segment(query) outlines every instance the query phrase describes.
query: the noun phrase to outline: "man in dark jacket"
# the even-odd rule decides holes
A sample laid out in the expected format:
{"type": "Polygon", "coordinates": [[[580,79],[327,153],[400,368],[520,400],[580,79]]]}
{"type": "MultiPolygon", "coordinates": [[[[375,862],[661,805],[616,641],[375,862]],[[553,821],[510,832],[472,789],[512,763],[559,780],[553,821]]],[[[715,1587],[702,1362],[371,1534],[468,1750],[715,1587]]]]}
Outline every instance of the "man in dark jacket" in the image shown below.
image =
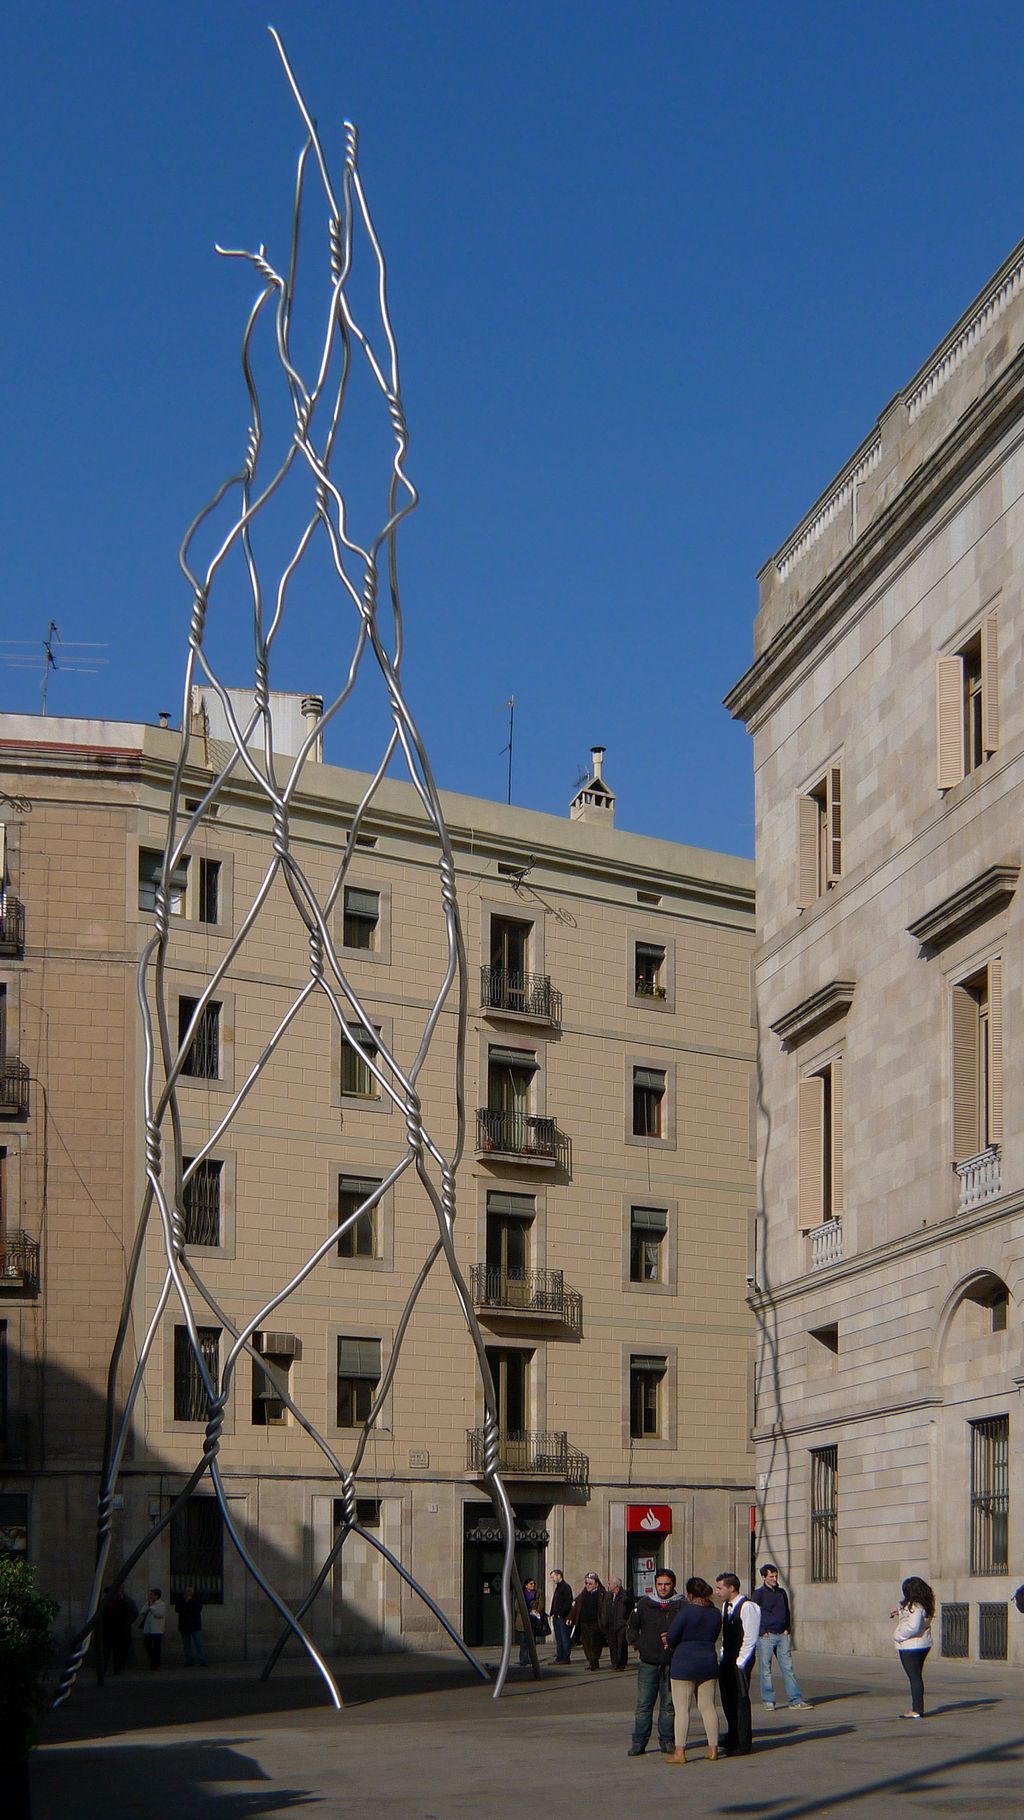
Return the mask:
{"type": "Polygon", "coordinates": [[[669,1570],[659,1570],[655,1578],[655,1593],[640,1595],[626,1625],[626,1639],[639,1653],[637,1696],[631,1744],[627,1754],[633,1756],[644,1754],[651,1732],[654,1707],[658,1701],[658,1733],[660,1750],[667,1755],[675,1750],[675,1719],[670,1677],[671,1650],[666,1645],[665,1634],[681,1602],[675,1591],[677,1577],[669,1570]]]}
{"type": "Polygon", "coordinates": [[[752,1747],[752,1729],[749,1684],[760,1624],[760,1609],[753,1601],[742,1596],[738,1577],[732,1573],[723,1573],[716,1578],[715,1593],[722,1605],[721,1653],[719,1671],[719,1689],[728,1729],[722,1747],[726,1755],[735,1756],[749,1754],[752,1747]]]}
{"type": "Polygon", "coordinates": [[[182,1641],[185,1665],[193,1666],[193,1650],[200,1666],[208,1665],[201,1636],[202,1614],[202,1602],[192,1585],[186,1587],[184,1596],[175,1602],[179,1631],[182,1641]]]}
{"type": "Polygon", "coordinates": [[[777,1566],[769,1563],[761,1568],[762,1586],[752,1594],[752,1599],[761,1609],[761,1623],[757,1643],[761,1703],[770,1711],[776,1706],[772,1678],[772,1659],[777,1658],[789,1707],[800,1709],[808,1707],[798,1684],[792,1664],[790,1604],[786,1592],[780,1585],[777,1566]]]}
{"type": "Polygon", "coordinates": [[[567,1582],[561,1569],[554,1569],[549,1576],[552,1586],[549,1609],[556,1647],[554,1665],[568,1665],[571,1657],[572,1639],[567,1620],[573,1603],[573,1593],[571,1585],[567,1582]]]}
{"type": "Polygon", "coordinates": [[[628,1658],[628,1648],[626,1626],[634,1605],[634,1597],[631,1591],[623,1588],[621,1580],[616,1577],[611,1577],[601,1597],[599,1609],[601,1626],[608,1644],[611,1663],[614,1670],[621,1672],[626,1669],[628,1658]]]}

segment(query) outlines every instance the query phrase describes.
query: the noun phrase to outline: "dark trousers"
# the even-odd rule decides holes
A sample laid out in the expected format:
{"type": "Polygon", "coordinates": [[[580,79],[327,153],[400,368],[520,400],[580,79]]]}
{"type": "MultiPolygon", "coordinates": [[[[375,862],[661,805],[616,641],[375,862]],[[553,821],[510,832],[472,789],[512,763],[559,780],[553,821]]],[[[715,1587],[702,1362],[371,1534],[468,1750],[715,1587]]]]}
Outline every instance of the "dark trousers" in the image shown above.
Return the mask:
{"type": "Polygon", "coordinates": [[[143,1634],[143,1641],[144,1648],[150,1668],[154,1670],[160,1668],[162,1641],[162,1635],[143,1634]]]}
{"type": "Polygon", "coordinates": [[[600,1625],[595,1623],[582,1623],[580,1627],[580,1635],[583,1647],[587,1660],[588,1667],[595,1668],[599,1667],[604,1641],[604,1635],[600,1625]]]}
{"type": "Polygon", "coordinates": [[[610,1630],[607,1634],[607,1640],[611,1665],[615,1670],[622,1671],[626,1668],[628,1660],[628,1646],[625,1627],[610,1630]]]}
{"type": "Polygon", "coordinates": [[[925,1659],[930,1652],[928,1648],[918,1649],[900,1649],[898,1653],[909,1680],[911,1697],[911,1707],[914,1713],[924,1716],[923,1668],[925,1659]]]}
{"type": "Polygon", "coordinates": [[[560,1662],[568,1662],[571,1656],[572,1640],[568,1625],[563,1616],[552,1616],[552,1624],[556,1650],[555,1661],[560,1662]]]}
{"type": "Polygon", "coordinates": [[[722,1659],[719,1671],[719,1688],[727,1729],[724,1746],[732,1754],[747,1754],[751,1751],[752,1727],[749,1685],[752,1663],[741,1668],[736,1661],[722,1659]]]}

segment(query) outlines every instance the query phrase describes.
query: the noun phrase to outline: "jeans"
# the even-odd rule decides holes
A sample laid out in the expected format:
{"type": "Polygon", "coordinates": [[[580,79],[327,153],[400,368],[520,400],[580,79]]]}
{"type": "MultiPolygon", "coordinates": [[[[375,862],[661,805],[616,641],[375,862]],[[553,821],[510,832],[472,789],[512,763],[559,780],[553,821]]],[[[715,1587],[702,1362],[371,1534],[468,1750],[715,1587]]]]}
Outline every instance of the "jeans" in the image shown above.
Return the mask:
{"type": "Polygon", "coordinates": [[[658,1727],[659,1745],[667,1752],[675,1748],[675,1717],[670,1676],[670,1664],[654,1665],[640,1662],[638,1666],[637,1697],[633,1728],[632,1744],[640,1749],[645,1748],[650,1737],[655,1703],[659,1701],[658,1727]]]}
{"type": "Polygon", "coordinates": [[[562,1616],[552,1616],[552,1624],[556,1650],[555,1661],[560,1662],[568,1662],[571,1656],[572,1640],[568,1625],[562,1616]]]}
{"type": "Polygon", "coordinates": [[[898,1651],[900,1659],[907,1674],[910,1686],[912,1712],[924,1716],[923,1665],[929,1652],[929,1648],[903,1648],[898,1651]]]}
{"type": "Polygon", "coordinates": [[[207,1661],[200,1632],[181,1632],[185,1665],[189,1666],[193,1665],[193,1646],[198,1664],[206,1667],[207,1661]]]}
{"type": "Polygon", "coordinates": [[[781,1674],[787,1701],[791,1705],[803,1702],[803,1696],[796,1679],[793,1667],[791,1639],[788,1633],[764,1633],[757,1639],[757,1651],[761,1699],[764,1704],[774,1703],[775,1697],[772,1681],[772,1657],[776,1657],[781,1674]]]}

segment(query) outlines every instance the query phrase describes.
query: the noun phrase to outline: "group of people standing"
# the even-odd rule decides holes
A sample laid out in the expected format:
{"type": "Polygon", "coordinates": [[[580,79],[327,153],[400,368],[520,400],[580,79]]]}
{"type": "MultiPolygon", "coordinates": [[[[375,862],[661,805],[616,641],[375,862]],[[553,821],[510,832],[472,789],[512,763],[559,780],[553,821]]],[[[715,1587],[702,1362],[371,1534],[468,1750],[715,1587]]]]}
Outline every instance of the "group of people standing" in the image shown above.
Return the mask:
{"type": "MultiPolygon", "coordinates": [[[[561,1569],[554,1569],[550,1576],[552,1587],[549,1612],[545,1610],[541,1594],[534,1579],[525,1580],[523,1588],[535,1643],[554,1633],[556,1666],[569,1665],[573,1644],[578,1640],[584,1651],[588,1671],[600,1669],[603,1649],[607,1643],[611,1667],[619,1672],[625,1671],[628,1659],[627,1626],[634,1604],[633,1593],[616,1577],[611,1577],[606,1587],[596,1573],[587,1573],[581,1590],[576,1596],[561,1569]]],[[[529,1642],[517,1612],[516,1625],[520,1643],[519,1660],[522,1665],[530,1661],[529,1642]]]]}
{"type": "MultiPolygon", "coordinates": [[[[150,1670],[161,1667],[162,1647],[166,1625],[167,1607],[160,1588],[151,1588],[142,1614],[123,1586],[106,1593],[101,1607],[100,1636],[103,1668],[110,1666],[115,1676],[124,1669],[129,1659],[133,1627],[137,1622],[142,1634],[143,1646],[150,1670]]],[[[191,1667],[195,1661],[204,1668],[207,1664],[202,1638],[202,1601],[193,1586],[187,1586],[183,1595],[174,1602],[185,1665],[191,1667]]]]}

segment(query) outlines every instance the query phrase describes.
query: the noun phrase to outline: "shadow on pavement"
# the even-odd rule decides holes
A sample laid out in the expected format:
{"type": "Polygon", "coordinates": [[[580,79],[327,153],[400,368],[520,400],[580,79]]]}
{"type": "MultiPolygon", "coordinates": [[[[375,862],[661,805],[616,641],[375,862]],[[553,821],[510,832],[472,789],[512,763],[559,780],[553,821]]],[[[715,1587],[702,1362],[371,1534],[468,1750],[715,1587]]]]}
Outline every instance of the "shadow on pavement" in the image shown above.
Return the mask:
{"type": "Polygon", "coordinates": [[[32,1772],[33,1820],[108,1820],[111,1814],[137,1816],[155,1812],[189,1816],[215,1812],[219,1820],[250,1820],[320,1802],[320,1796],[301,1789],[226,1789],[223,1784],[267,1782],[268,1778],[257,1762],[234,1747],[244,1739],[215,1743],[56,1747],[34,1754],[32,1772]]]}
{"type": "Polygon", "coordinates": [[[938,1795],[946,1791],[963,1796],[963,1814],[970,1814],[976,1790],[973,1785],[958,1788],[953,1782],[941,1780],[958,1770],[998,1763],[1012,1766],[1020,1762],[1024,1736],[979,1751],[921,1766],[900,1774],[842,1790],[828,1790],[819,1797],[793,1803],[784,1801],[767,1802],[762,1798],[755,1802],[731,1804],[718,1810],[724,1816],[753,1816],[773,1820],[810,1820],[811,1816],[827,1813],[831,1815],[843,1808],[877,1795],[906,1796],[938,1795]]]}

